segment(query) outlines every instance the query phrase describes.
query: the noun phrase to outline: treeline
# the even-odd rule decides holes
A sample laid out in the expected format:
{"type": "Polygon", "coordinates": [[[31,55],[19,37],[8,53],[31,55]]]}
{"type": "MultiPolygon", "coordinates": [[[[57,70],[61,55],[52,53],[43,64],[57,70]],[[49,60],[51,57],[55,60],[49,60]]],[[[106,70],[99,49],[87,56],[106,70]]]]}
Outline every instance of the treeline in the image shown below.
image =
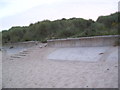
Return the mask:
{"type": "Polygon", "coordinates": [[[120,21],[118,17],[120,14],[119,12],[116,12],[116,13],[106,16],[100,16],[96,21],[90,20],[92,19],[86,20],[82,18],[74,18],[66,19],[64,18],[60,20],[50,21],[51,20],[46,20],[32,24],[32,22],[29,26],[19,27],[21,26],[15,27],[13,27],[8,30],[6,30],[2,31],[2,42],[5,43],[11,42],[11,43],[15,42],[30,41],[36,41],[47,42],[45,41],[49,39],[66,38],[71,37],[73,38],[85,36],[89,36],[104,35],[114,35],[118,34],[118,25],[120,22],[118,21],[120,21]]]}

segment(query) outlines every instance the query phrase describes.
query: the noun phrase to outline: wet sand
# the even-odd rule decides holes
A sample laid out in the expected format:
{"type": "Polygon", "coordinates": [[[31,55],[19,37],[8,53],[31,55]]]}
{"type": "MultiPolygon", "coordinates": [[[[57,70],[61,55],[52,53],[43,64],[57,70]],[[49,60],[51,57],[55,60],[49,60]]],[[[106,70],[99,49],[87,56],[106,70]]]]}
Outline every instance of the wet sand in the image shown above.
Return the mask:
{"type": "MultiPolygon", "coordinates": [[[[51,60],[47,57],[51,54],[60,49],[60,48],[41,47],[40,45],[36,45],[35,47],[32,47],[28,49],[25,51],[21,52],[18,54],[10,56],[3,54],[3,59],[2,63],[3,65],[3,76],[2,87],[5,88],[117,88],[118,86],[118,59],[116,55],[118,49],[117,48],[119,47],[110,47],[112,48],[110,53],[109,53],[106,51],[104,51],[104,53],[108,53],[101,56],[101,60],[99,60],[95,62],[89,62],[70,60],[51,60]]],[[[95,47],[91,47],[89,48],[93,48],[95,47]]],[[[88,52],[91,53],[93,52],[88,52]]]]}

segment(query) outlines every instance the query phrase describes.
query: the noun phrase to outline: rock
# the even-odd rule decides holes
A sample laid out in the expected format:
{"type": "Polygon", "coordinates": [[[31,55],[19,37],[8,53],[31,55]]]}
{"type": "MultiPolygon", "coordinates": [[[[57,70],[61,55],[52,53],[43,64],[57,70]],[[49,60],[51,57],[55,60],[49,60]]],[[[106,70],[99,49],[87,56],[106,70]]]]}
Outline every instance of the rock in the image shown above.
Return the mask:
{"type": "Polygon", "coordinates": [[[8,49],[11,49],[15,47],[12,46],[8,49]]]}
{"type": "Polygon", "coordinates": [[[105,53],[99,53],[99,55],[103,54],[105,53]]]}
{"type": "Polygon", "coordinates": [[[42,46],[39,46],[39,48],[42,48],[42,46]]]}

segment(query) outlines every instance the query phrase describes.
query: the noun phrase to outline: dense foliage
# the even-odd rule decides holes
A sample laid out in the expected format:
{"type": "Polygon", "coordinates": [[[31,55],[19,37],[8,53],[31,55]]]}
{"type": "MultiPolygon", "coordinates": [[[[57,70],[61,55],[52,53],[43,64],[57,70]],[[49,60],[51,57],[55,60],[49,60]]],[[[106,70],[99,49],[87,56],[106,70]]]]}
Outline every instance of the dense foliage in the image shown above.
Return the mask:
{"type": "Polygon", "coordinates": [[[96,21],[96,22],[92,20],[91,19],[87,20],[80,18],[72,18],[68,19],[62,18],[64,19],[52,21],[46,20],[32,24],[32,22],[29,26],[19,27],[13,27],[8,30],[6,30],[2,31],[2,39],[3,43],[13,42],[28,41],[35,40],[44,42],[45,41],[49,39],[60,38],[64,38],[71,37],[75,38],[76,37],[88,36],[101,35],[114,35],[118,34],[118,24],[120,23],[118,19],[118,16],[120,13],[116,12],[116,13],[106,16],[100,16],[96,21]]]}

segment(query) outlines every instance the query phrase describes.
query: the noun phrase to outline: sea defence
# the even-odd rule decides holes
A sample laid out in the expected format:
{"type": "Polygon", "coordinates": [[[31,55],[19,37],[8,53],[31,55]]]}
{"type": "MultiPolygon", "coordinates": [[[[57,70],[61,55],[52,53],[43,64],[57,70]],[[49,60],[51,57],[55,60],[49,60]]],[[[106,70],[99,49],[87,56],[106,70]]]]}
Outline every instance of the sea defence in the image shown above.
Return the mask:
{"type": "Polygon", "coordinates": [[[53,47],[94,47],[99,46],[97,47],[105,46],[109,46],[118,45],[120,36],[118,35],[108,35],[104,36],[96,36],[86,37],[74,38],[60,39],[47,40],[48,46],[53,47]]]}
{"type": "Polygon", "coordinates": [[[4,45],[2,46],[10,48],[8,47],[12,48],[11,47],[13,48],[17,47],[15,48],[22,47],[31,47],[38,44],[40,42],[36,41],[25,41],[27,42],[23,42],[11,43],[7,43],[4,45]]]}

